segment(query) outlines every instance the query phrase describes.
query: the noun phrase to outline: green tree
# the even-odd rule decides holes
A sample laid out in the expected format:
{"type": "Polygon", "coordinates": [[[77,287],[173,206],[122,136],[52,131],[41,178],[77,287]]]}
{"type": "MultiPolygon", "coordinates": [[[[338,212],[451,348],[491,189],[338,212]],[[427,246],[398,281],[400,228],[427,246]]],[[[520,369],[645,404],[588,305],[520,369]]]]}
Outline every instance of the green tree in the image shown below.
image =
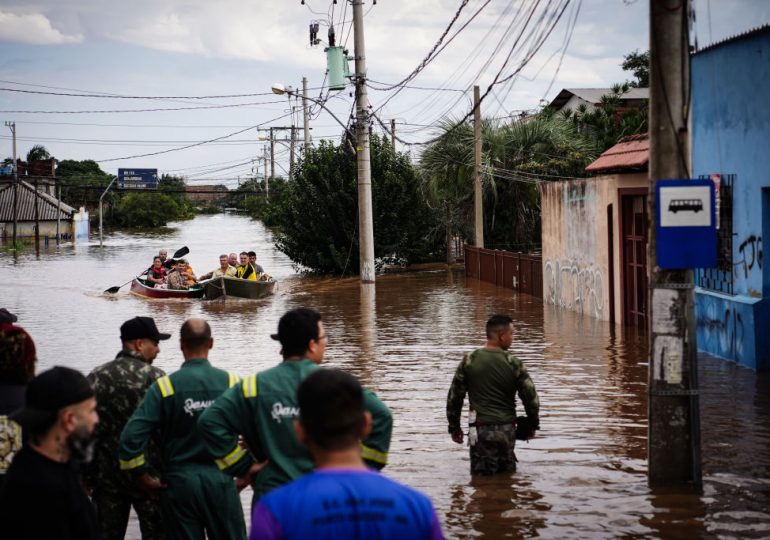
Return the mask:
{"type": "Polygon", "coordinates": [[[452,263],[452,243],[455,236],[467,237],[471,234],[469,225],[471,217],[473,190],[473,145],[467,143],[473,140],[473,126],[446,120],[440,126],[444,133],[437,141],[426,148],[420,158],[420,179],[422,188],[429,205],[437,210],[442,220],[444,235],[445,254],[447,263],[452,263]]]}
{"type": "MultiPolygon", "coordinates": [[[[82,206],[92,209],[98,205],[99,198],[111,181],[113,177],[102,170],[96,162],[92,160],[77,161],[73,160],[63,160],[57,163],[56,176],[61,183],[62,193],[62,199],[68,204],[76,208],[82,206]]],[[[117,193],[111,192],[106,196],[106,202],[111,205],[117,198],[117,193]]]]}
{"type": "Polygon", "coordinates": [[[635,80],[628,84],[633,87],[649,88],[650,65],[649,50],[641,53],[637,50],[624,56],[624,60],[621,64],[622,69],[633,73],[635,80]]]}
{"type": "Polygon", "coordinates": [[[170,195],[156,192],[131,192],[123,195],[114,207],[114,221],[116,225],[127,227],[152,228],[166,225],[168,221],[180,219],[184,215],[184,211],[176,201],[170,195]]]}
{"type": "MultiPolygon", "coordinates": [[[[624,107],[620,98],[631,89],[628,83],[614,85],[609,93],[602,96],[598,106],[590,110],[585,105],[581,105],[574,111],[566,109],[561,112],[561,116],[570,123],[579,133],[594,139],[602,152],[615,145],[622,137],[646,132],[648,128],[648,103],[640,107],[624,107]]],[[[553,114],[549,111],[545,115],[553,114]]]]}
{"type": "MultiPolygon", "coordinates": [[[[297,264],[314,271],[329,273],[357,273],[359,269],[359,258],[356,156],[345,146],[338,146],[323,140],[319,147],[308,151],[298,164],[294,178],[286,184],[281,197],[276,203],[278,210],[279,233],[276,245],[297,264]]],[[[407,155],[394,153],[388,141],[373,135],[370,146],[371,156],[373,212],[375,257],[377,264],[396,261],[403,263],[418,262],[435,258],[436,244],[427,232],[435,228],[435,215],[423,201],[415,171],[407,155]]]]}
{"type": "Polygon", "coordinates": [[[42,145],[36,145],[31,148],[27,154],[26,159],[27,163],[32,163],[33,161],[46,160],[51,157],[49,153],[46,148],[42,145]]]}

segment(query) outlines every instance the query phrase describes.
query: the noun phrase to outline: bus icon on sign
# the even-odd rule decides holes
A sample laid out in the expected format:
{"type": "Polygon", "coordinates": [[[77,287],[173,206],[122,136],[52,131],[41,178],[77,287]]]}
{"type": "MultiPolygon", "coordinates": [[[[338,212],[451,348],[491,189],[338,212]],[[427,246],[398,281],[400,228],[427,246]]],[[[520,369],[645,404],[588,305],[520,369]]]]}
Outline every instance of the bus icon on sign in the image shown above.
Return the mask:
{"type": "Polygon", "coordinates": [[[668,211],[675,213],[679,211],[691,211],[696,213],[703,210],[703,201],[700,199],[673,199],[669,202],[668,211]]]}

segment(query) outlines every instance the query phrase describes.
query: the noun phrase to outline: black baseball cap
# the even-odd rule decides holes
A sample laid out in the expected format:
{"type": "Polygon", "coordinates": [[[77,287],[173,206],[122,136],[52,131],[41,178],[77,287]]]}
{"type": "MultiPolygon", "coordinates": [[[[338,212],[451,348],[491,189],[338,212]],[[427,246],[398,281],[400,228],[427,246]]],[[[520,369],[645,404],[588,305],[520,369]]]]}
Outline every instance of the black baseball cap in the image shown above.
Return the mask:
{"type": "Polygon", "coordinates": [[[84,401],[94,396],[95,392],[85,376],[75,369],[61,366],[57,366],[39,374],[28,385],[26,389],[26,403],[25,407],[12,413],[9,417],[24,427],[32,428],[49,420],[61,409],[67,406],[84,401]]]}
{"type": "Polygon", "coordinates": [[[18,319],[16,315],[10,312],[5,308],[0,308],[0,323],[15,323],[18,319]]]}
{"type": "Polygon", "coordinates": [[[156,341],[165,340],[170,338],[170,334],[164,333],[160,333],[152,317],[138,316],[123,323],[120,329],[121,333],[121,341],[127,341],[145,338],[156,341]]]}

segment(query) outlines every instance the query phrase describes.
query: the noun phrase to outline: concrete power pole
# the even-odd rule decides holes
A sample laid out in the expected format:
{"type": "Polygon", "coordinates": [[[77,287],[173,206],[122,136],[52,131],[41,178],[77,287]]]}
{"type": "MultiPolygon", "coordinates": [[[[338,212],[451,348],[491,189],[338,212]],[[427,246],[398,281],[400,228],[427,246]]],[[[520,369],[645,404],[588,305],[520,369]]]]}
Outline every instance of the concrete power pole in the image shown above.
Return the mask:
{"type": "Polygon", "coordinates": [[[270,176],[273,180],[275,177],[275,168],[274,149],[275,145],[274,138],[274,132],[273,127],[269,127],[270,139],[270,152],[271,172],[270,176]]]}
{"type": "Polygon", "coordinates": [[[649,173],[650,177],[648,262],[650,271],[650,325],[648,469],[648,480],[651,487],[666,486],[685,486],[700,489],[702,483],[697,365],[693,279],[693,270],[662,270],[656,265],[656,220],[655,182],[660,179],[682,179],[687,177],[689,149],[686,118],[688,104],[685,100],[689,93],[689,46],[686,33],[689,2],[679,2],[677,7],[663,0],[650,0],[650,144],[649,173]]]}
{"type": "Polygon", "coordinates": [[[16,126],[15,122],[10,122],[6,121],[5,126],[9,127],[12,133],[13,141],[12,147],[13,149],[13,170],[14,174],[13,185],[13,234],[12,232],[13,249],[16,250],[18,214],[18,168],[17,157],[16,134],[16,126]]]}
{"type": "Polygon", "coordinates": [[[290,134],[291,132],[290,141],[290,158],[289,179],[292,179],[294,174],[295,158],[295,127],[291,125],[290,134]]]}
{"type": "Polygon", "coordinates": [[[481,130],[480,95],[480,90],[479,86],[474,86],[474,241],[476,246],[480,248],[484,248],[483,213],[483,197],[481,175],[481,151],[482,147],[481,130]]]}
{"type": "Polygon", "coordinates": [[[304,151],[306,152],[310,145],[309,122],[308,100],[307,97],[307,78],[303,77],[302,81],[303,87],[303,110],[304,132],[304,151]]]}
{"type": "Polygon", "coordinates": [[[366,62],[363,17],[363,0],[352,0],[354,29],[355,82],[356,96],[356,139],[358,185],[359,225],[359,246],[360,280],[363,283],[375,282],[373,226],[371,186],[371,172],[369,138],[369,120],[368,101],[366,83],[366,62]]]}

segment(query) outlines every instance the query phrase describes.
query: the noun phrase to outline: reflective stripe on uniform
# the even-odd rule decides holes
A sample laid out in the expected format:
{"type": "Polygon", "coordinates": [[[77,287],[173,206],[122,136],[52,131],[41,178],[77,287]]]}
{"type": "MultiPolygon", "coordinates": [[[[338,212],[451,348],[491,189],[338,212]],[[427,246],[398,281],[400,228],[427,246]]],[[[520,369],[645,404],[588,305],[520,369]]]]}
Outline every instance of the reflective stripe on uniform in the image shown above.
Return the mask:
{"type": "Polygon", "coordinates": [[[228,373],[229,376],[229,380],[228,387],[232,387],[240,381],[240,377],[237,375],[230,373],[228,373]]]}
{"type": "Polygon", "coordinates": [[[143,454],[139,456],[129,460],[124,460],[120,459],[119,462],[121,470],[129,470],[137,468],[145,464],[145,458],[143,454]]]}
{"type": "Polygon", "coordinates": [[[380,451],[362,444],[361,446],[363,459],[382,464],[383,465],[387,464],[388,453],[380,451]]]}
{"type": "Polygon", "coordinates": [[[243,379],[243,394],[245,398],[252,398],[257,396],[257,378],[256,374],[255,374],[243,379]]]}
{"type": "Polygon", "coordinates": [[[174,389],[169,377],[170,376],[165,376],[158,379],[158,383],[161,393],[164,398],[168,397],[174,394],[174,389]]]}
{"type": "Polygon", "coordinates": [[[246,449],[240,447],[240,445],[236,445],[235,449],[225,457],[220,459],[215,459],[215,462],[219,470],[223,470],[238,462],[242,458],[246,455],[247,452],[246,449]]]}

